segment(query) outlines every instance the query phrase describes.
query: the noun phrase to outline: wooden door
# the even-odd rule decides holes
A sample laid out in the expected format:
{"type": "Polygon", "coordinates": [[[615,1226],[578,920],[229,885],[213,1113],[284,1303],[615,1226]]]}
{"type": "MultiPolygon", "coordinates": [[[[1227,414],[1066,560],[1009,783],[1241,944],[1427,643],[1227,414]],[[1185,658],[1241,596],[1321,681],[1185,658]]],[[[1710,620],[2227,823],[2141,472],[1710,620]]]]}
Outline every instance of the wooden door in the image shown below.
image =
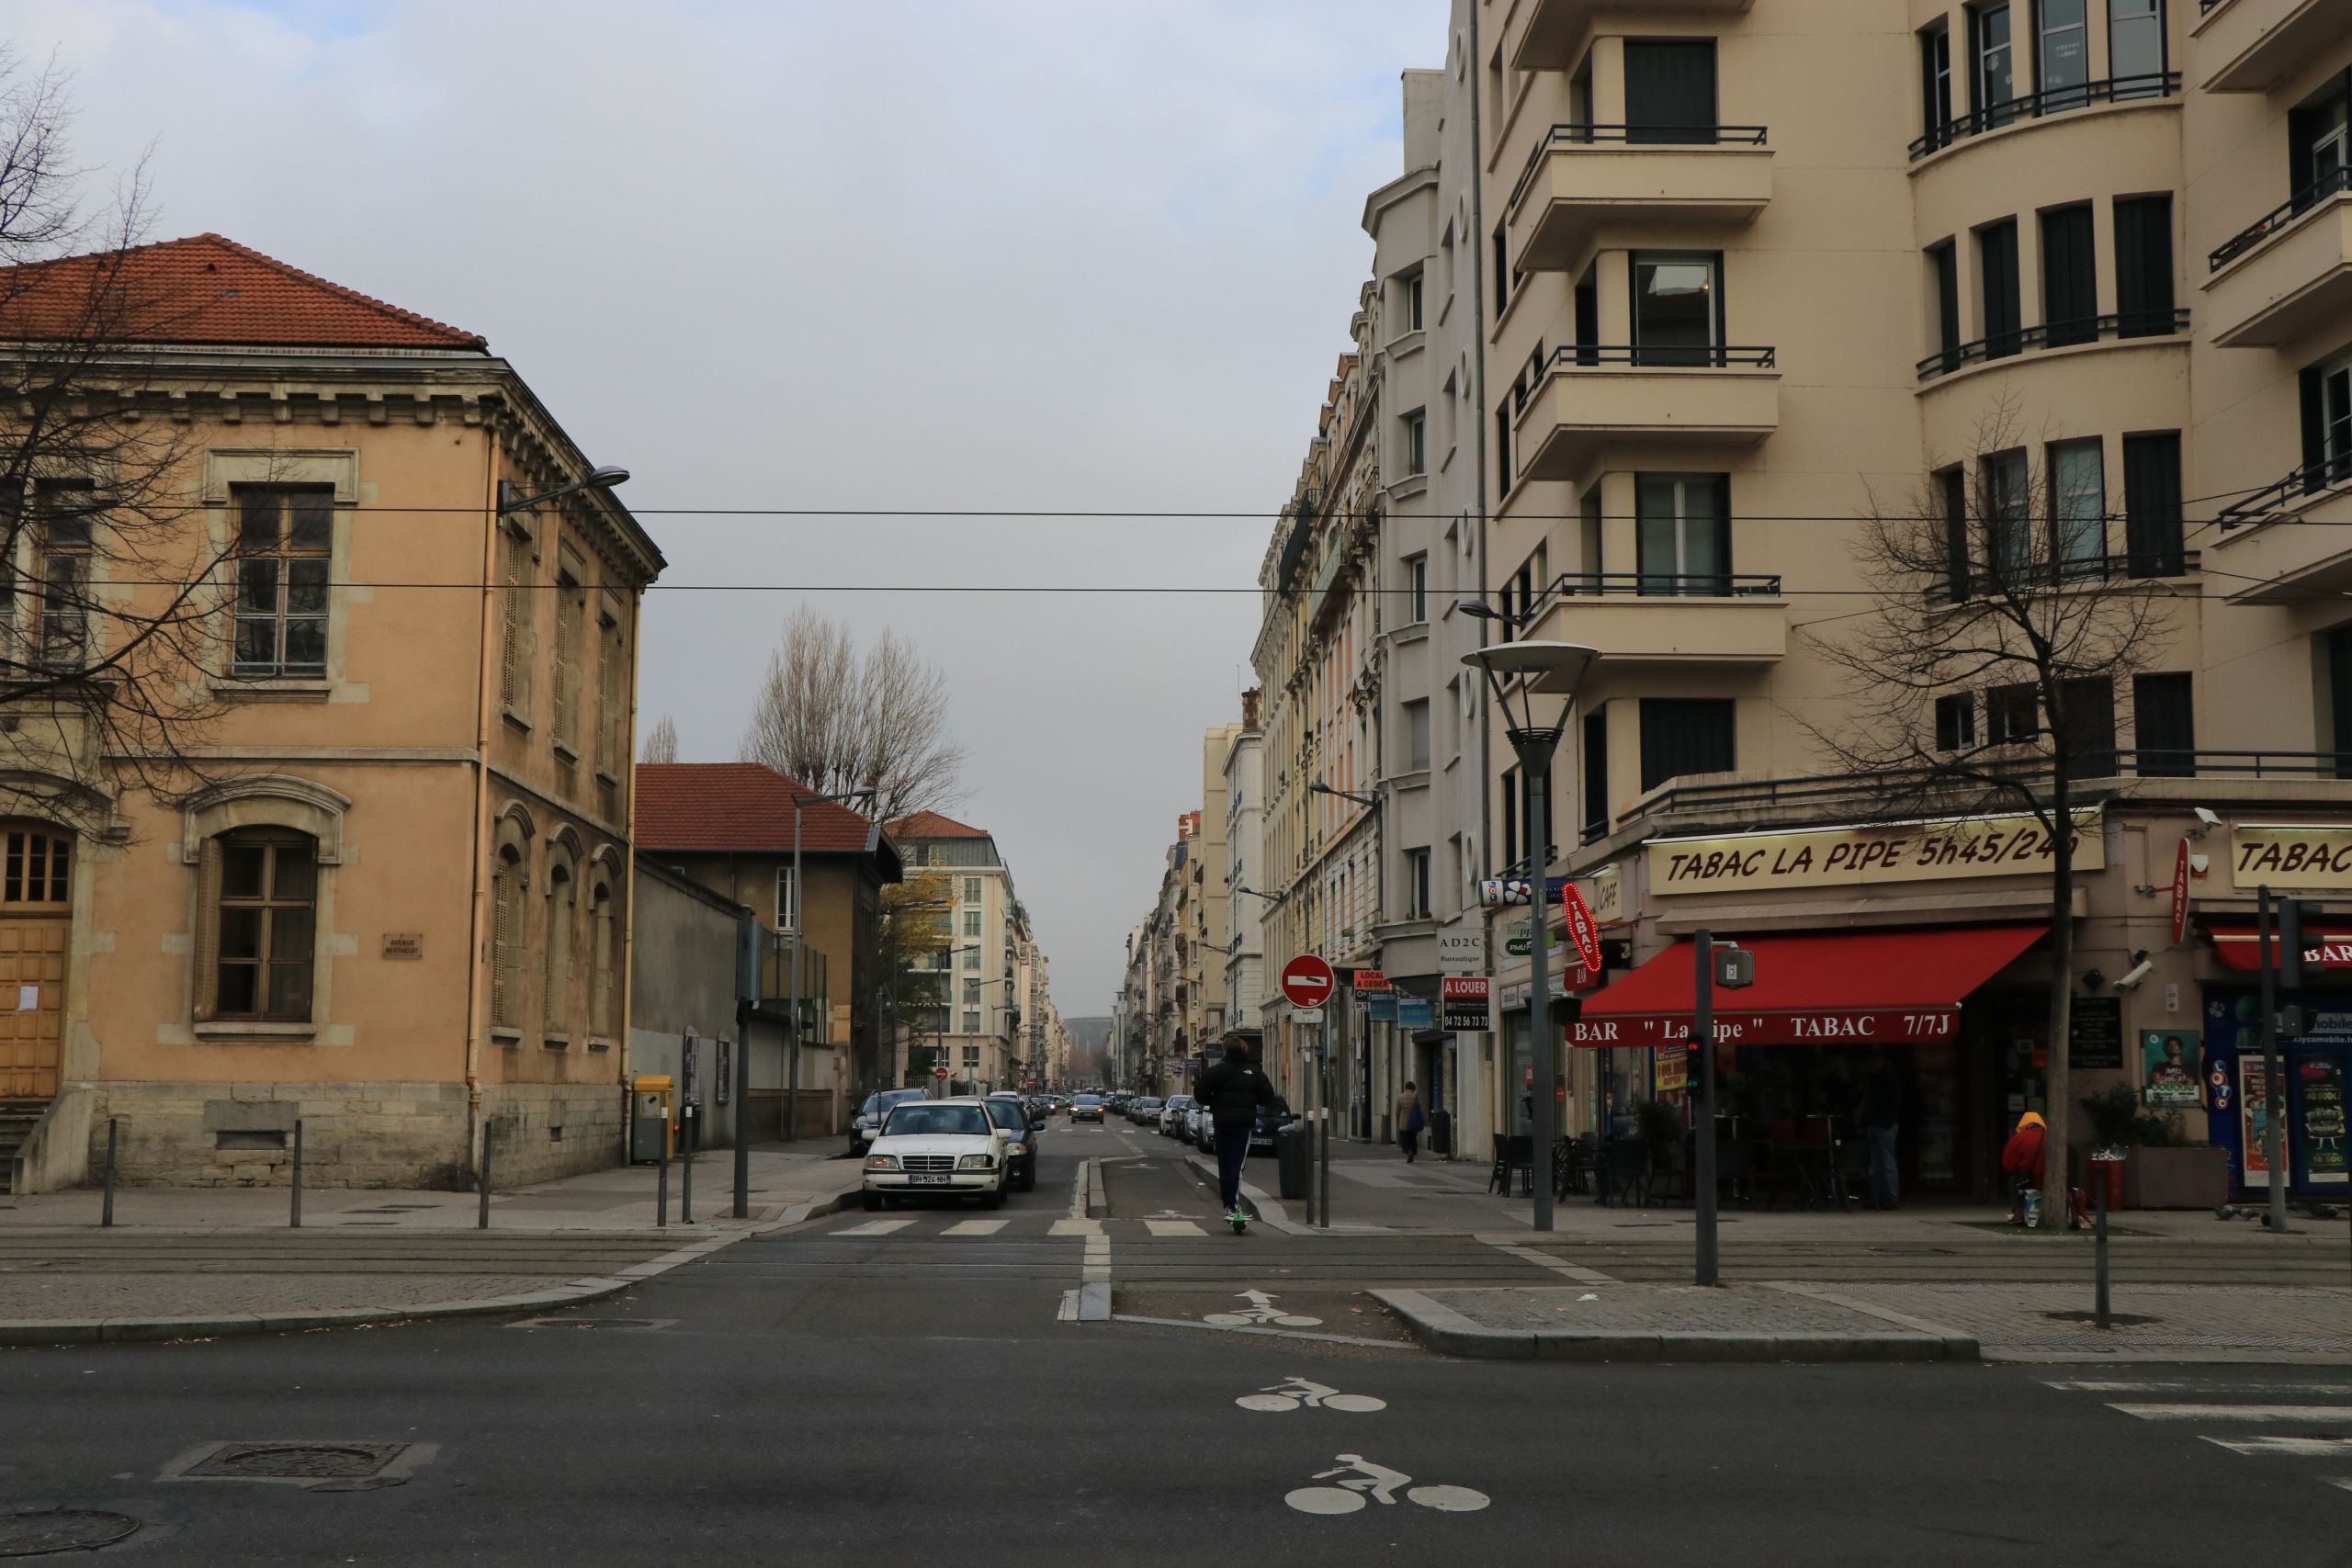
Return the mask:
{"type": "Polygon", "coordinates": [[[69,925],[71,837],[34,824],[9,824],[0,829],[0,1101],[53,1099],[59,1089],[69,925]]]}

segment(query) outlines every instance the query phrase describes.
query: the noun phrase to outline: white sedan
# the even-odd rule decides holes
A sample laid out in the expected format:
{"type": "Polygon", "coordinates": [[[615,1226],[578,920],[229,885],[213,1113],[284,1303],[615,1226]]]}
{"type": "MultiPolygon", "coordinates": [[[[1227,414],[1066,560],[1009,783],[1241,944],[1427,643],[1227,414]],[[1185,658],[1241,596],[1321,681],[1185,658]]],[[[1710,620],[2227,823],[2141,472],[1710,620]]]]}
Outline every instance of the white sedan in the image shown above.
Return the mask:
{"type": "Polygon", "coordinates": [[[865,1162],[863,1194],[865,1209],[874,1211],[913,1195],[978,1196],[986,1208],[998,1208],[1004,1202],[1009,1164],[1004,1152],[1004,1139],[983,1106],[975,1100],[917,1100],[893,1106],[871,1145],[865,1162]]]}

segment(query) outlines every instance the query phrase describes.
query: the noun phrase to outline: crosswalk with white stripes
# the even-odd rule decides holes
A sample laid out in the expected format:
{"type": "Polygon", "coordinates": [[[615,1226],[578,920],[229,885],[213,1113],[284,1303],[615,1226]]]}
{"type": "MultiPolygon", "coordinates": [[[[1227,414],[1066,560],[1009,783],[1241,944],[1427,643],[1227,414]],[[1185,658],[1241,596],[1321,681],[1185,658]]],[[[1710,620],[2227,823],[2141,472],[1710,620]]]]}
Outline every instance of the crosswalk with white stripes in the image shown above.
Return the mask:
{"type": "Polygon", "coordinates": [[[1058,1217],[1040,1213],[1009,1217],[961,1218],[951,1209],[853,1221],[822,1227],[813,1234],[834,1239],[976,1239],[1000,1237],[1009,1240],[1125,1236],[1136,1239],[1203,1237],[1225,1232],[1226,1227],[1179,1217],[1166,1216],[1135,1219],[1091,1219],[1058,1217]]]}
{"type": "Polygon", "coordinates": [[[2325,1472],[2312,1476],[2323,1483],[2352,1493],[2352,1382],[2276,1378],[2250,1381],[2188,1378],[2043,1380],[2052,1390],[2099,1396],[2111,1411],[2139,1420],[2208,1428],[2195,1433],[2204,1441],[2249,1459],[2323,1461],[2325,1472]],[[2290,1432],[2277,1431],[2279,1427],[2306,1428],[2290,1432]]]}

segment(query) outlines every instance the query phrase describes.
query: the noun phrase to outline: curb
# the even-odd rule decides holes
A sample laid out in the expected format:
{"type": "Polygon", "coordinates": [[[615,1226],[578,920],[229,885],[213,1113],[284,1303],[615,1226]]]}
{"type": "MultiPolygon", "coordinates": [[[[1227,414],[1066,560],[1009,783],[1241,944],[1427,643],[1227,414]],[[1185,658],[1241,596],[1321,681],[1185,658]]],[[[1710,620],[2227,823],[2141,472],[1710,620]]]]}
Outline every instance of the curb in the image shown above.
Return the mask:
{"type": "Polygon", "coordinates": [[[1487,1328],[1420,1291],[1374,1289],[1367,1292],[1402,1320],[1431,1349],[1468,1359],[1593,1361],[1870,1362],[1975,1361],[1981,1359],[1977,1341],[1965,1336],[1915,1333],[1862,1336],[1817,1331],[1780,1334],[1537,1330],[1487,1328]]]}
{"type": "Polygon", "coordinates": [[[1101,1219],[1108,1217],[1109,1208],[1102,1174],[1102,1160],[1091,1159],[1088,1162],[1087,1188],[1085,1202],[1085,1216],[1089,1219],[1101,1219]]]}
{"type": "Polygon", "coordinates": [[[567,1285],[520,1294],[398,1307],[363,1307],[305,1313],[0,1321],[0,1348],[107,1342],[151,1342],[300,1332],[469,1316],[530,1315],[616,1294],[746,1239],[854,1206],[861,1194],[854,1190],[786,1208],[774,1218],[702,1239],[605,1277],[583,1277],[567,1285]]]}

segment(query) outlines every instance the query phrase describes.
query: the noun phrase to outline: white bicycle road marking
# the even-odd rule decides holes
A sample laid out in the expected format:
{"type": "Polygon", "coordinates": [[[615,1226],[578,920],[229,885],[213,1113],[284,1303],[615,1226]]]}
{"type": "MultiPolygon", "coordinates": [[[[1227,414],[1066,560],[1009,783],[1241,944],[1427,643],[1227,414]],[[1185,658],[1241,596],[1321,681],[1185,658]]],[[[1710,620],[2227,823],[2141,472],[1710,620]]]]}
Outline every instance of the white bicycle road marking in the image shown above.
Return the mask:
{"type": "Polygon", "coordinates": [[[949,1226],[942,1234],[948,1236],[979,1236],[991,1235],[1001,1230],[1009,1224],[1008,1220],[1000,1218],[966,1220],[949,1226]]]}
{"type": "Polygon", "coordinates": [[[1205,1234],[1197,1224],[1190,1220],[1153,1218],[1144,1222],[1149,1233],[1155,1236],[1202,1235],[1205,1234]]]}
{"type": "Polygon", "coordinates": [[[2330,1405],[2258,1405],[2110,1404],[2109,1408],[2145,1420],[2206,1420],[2263,1423],[2287,1421],[2352,1422],[2352,1406],[2330,1405]]]}
{"type": "Polygon", "coordinates": [[[1408,1474],[1365,1460],[1360,1454],[1337,1454],[1337,1468],[1314,1474],[1313,1481],[1338,1481],[1336,1485],[1312,1485],[1295,1489],[1285,1494],[1284,1502],[1295,1510],[1314,1515],[1333,1516],[1357,1512],[1367,1506],[1367,1498],[1392,1506],[1401,1488],[1406,1501],[1441,1512],[1472,1512],[1486,1508],[1492,1501],[1487,1495],[1470,1488],[1443,1483],[1415,1486],[1408,1474]]]}
{"type": "Polygon", "coordinates": [[[838,1236],[876,1236],[888,1235],[910,1226],[916,1223],[913,1219],[873,1220],[831,1233],[838,1236]]]}
{"type": "Polygon", "coordinates": [[[1285,1412],[1304,1408],[1322,1408],[1351,1413],[1372,1413],[1386,1408],[1385,1401],[1373,1396],[1345,1393],[1295,1374],[1283,1382],[1238,1398],[1235,1403],[1243,1409],[1264,1412],[1285,1412]]]}
{"type": "Polygon", "coordinates": [[[1261,1291],[1251,1290],[1238,1294],[1250,1304],[1242,1311],[1204,1314],[1202,1322],[1221,1326],[1238,1326],[1272,1324],[1290,1327],[1317,1326],[1323,1320],[1316,1317],[1287,1314],[1273,1305],[1273,1297],[1261,1291]]]}
{"type": "Polygon", "coordinates": [[[1102,1235],[1102,1221],[1080,1218],[1055,1221],[1049,1228],[1048,1235],[1055,1237],[1084,1237],[1102,1235]]]}

